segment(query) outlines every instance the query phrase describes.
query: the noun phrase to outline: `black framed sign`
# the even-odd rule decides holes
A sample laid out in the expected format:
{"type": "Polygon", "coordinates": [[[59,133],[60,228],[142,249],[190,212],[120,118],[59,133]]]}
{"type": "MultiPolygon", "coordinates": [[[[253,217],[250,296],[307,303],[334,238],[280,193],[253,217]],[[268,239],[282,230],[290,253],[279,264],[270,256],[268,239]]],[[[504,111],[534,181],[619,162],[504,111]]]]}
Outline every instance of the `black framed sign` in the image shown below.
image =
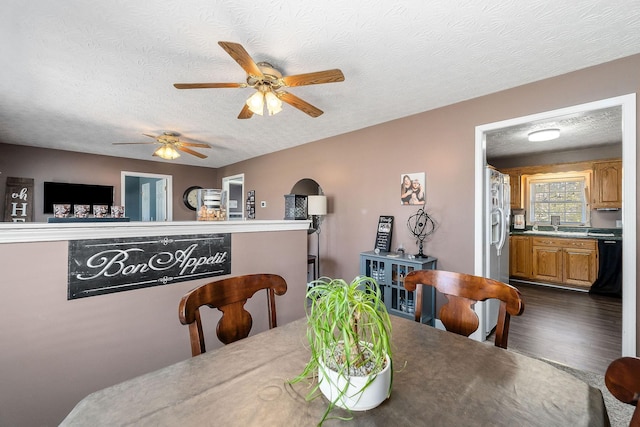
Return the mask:
{"type": "Polygon", "coordinates": [[[6,183],[4,222],[32,222],[34,209],[34,178],[7,177],[6,183]]]}
{"type": "Polygon", "coordinates": [[[171,283],[229,274],[231,270],[231,234],[169,236],[134,238],[100,239],[69,241],[68,276],[68,300],[167,284],[171,283]]]}
{"type": "Polygon", "coordinates": [[[390,252],[391,248],[391,242],[393,226],[394,216],[380,216],[379,219],[376,238],[375,249],[385,252],[390,252]]]}

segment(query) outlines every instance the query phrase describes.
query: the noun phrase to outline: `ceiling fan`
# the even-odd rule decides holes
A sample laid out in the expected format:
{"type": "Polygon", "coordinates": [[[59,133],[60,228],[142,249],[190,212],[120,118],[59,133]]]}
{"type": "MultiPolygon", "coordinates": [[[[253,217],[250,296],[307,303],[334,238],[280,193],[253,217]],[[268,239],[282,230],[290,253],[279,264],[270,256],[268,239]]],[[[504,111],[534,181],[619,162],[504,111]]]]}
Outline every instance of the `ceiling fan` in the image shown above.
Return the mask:
{"type": "Polygon", "coordinates": [[[281,111],[283,101],[314,118],[322,115],[323,111],[294,95],[282,89],[284,88],[307,85],[328,83],[344,81],[344,76],[341,70],[335,69],[289,76],[285,76],[270,64],[266,62],[254,62],[243,46],[237,43],[221,41],[217,43],[247,72],[246,83],[175,83],[174,87],[178,89],[227,88],[239,88],[252,87],[257,91],[247,100],[237,119],[249,119],[255,114],[263,115],[265,105],[270,116],[281,111]]]}
{"type": "Polygon", "coordinates": [[[158,144],[162,145],[158,149],[154,151],[153,155],[169,160],[172,160],[180,156],[179,150],[203,159],[208,157],[187,147],[212,148],[208,144],[187,142],[179,140],[179,133],[167,131],[160,135],[142,134],[148,137],[155,139],[155,141],[151,142],[116,143],[112,145],[124,145],[147,144],[158,144]]]}

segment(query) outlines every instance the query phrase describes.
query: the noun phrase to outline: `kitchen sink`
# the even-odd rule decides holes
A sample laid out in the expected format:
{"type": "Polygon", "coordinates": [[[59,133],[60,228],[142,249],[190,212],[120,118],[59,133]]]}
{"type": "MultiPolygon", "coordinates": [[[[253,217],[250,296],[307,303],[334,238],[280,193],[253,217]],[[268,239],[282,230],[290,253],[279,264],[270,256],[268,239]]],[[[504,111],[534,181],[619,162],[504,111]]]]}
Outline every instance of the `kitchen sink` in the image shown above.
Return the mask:
{"type": "Polygon", "coordinates": [[[586,231],[560,231],[562,230],[557,231],[537,230],[538,231],[531,230],[527,230],[523,233],[528,234],[549,235],[563,237],[587,237],[589,233],[586,231]]]}

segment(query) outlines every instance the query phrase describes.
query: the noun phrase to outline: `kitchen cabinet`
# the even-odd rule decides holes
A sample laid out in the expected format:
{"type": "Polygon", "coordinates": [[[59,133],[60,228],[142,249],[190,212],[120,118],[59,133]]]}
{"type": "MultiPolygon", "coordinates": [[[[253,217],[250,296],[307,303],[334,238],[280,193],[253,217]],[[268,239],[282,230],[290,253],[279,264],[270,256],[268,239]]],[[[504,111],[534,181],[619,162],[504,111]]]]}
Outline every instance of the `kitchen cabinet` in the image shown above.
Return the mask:
{"type": "MultiPolygon", "coordinates": [[[[422,258],[410,258],[405,254],[400,255],[382,252],[377,254],[373,251],[360,253],[360,274],[370,277],[376,280],[381,289],[384,303],[389,313],[398,316],[413,320],[415,311],[415,292],[410,292],[404,289],[404,277],[411,271],[416,270],[437,269],[437,259],[432,257],[422,258]]],[[[433,326],[435,322],[435,287],[425,286],[422,293],[423,297],[422,304],[422,315],[421,322],[433,326]]]]}
{"type": "Polygon", "coordinates": [[[531,240],[532,256],[532,280],[563,284],[589,288],[597,277],[598,270],[597,241],[588,239],[571,239],[555,238],[532,236],[531,240]]]}
{"type": "Polygon", "coordinates": [[[593,167],[592,200],[592,209],[615,208],[620,209],[622,206],[622,161],[609,161],[605,162],[594,162],[593,167]]]}
{"type": "Polygon", "coordinates": [[[511,235],[509,241],[509,271],[510,277],[529,279],[531,276],[531,259],[532,255],[531,250],[531,243],[530,236],[516,235],[511,235]]]}
{"type": "Polygon", "coordinates": [[[522,209],[521,198],[521,171],[517,170],[513,171],[513,170],[509,172],[510,182],[511,197],[510,201],[510,205],[511,209],[522,209]]]}
{"type": "Polygon", "coordinates": [[[521,209],[521,183],[522,171],[519,169],[513,169],[509,168],[500,170],[500,172],[509,175],[510,181],[510,205],[511,209],[521,209]]]}

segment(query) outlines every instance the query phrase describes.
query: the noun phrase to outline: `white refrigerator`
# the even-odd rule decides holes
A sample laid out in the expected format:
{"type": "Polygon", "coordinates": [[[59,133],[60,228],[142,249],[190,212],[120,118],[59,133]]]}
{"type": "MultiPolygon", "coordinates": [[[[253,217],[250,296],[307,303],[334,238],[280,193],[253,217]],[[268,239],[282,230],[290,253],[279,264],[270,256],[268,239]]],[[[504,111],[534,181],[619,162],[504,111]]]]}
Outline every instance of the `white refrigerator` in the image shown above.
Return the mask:
{"type": "MultiPolygon", "coordinates": [[[[486,196],[485,205],[485,216],[487,223],[485,229],[485,246],[484,250],[485,258],[485,276],[505,283],[509,283],[509,243],[510,221],[510,185],[509,176],[487,167],[485,171],[485,192],[486,196]]],[[[499,307],[499,300],[491,299],[484,302],[484,322],[479,323],[484,324],[482,340],[486,338],[496,326],[499,307]]]]}

